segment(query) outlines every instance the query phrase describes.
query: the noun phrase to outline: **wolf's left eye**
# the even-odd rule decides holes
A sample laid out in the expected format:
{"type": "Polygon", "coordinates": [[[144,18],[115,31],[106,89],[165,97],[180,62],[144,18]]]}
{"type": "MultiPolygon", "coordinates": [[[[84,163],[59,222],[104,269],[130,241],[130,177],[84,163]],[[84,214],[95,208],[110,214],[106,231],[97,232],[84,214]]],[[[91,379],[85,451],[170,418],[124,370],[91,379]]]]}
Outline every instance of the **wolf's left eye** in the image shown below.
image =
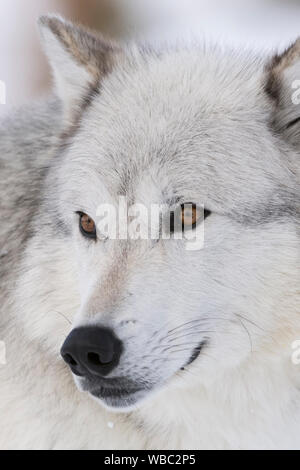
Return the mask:
{"type": "Polygon", "coordinates": [[[92,218],[87,215],[87,214],[79,212],[78,214],[80,218],[79,223],[80,230],[83,235],[88,238],[95,239],[97,238],[96,229],[96,225],[92,218]]]}
{"type": "Polygon", "coordinates": [[[195,228],[198,222],[207,218],[211,213],[210,211],[199,207],[196,204],[192,203],[186,203],[181,206],[181,216],[182,228],[195,228]]]}

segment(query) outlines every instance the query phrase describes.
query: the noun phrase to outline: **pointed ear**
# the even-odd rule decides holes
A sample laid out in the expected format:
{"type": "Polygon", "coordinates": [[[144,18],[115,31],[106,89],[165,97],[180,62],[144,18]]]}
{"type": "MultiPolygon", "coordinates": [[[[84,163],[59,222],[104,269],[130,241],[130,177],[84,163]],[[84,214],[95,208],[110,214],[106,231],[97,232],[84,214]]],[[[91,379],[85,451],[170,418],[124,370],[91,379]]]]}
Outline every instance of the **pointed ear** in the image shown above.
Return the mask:
{"type": "Polygon", "coordinates": [[[283,53],[272,58],[267,67],[267,81],[266,90],[273,101],[274,105],[274,118],[273,123],[277,132],[280,132],[286,140],[300,148],[300,37],[296,42],[283,53]]]}
{"type": "Polygon", "coordinates": [[[56,92],[63,103],[66,118],[70,120],[83,99],[88,96],[92,89],[97,89],[101,79],[112,70],[114,61],[118,51],[117,47],[111,43],[87,31],[83,28],[72,24],[57,16],[44,16],[39,19],[39,26],[42,38],[43,45],[52,67],[56,88],[56,92]]]}

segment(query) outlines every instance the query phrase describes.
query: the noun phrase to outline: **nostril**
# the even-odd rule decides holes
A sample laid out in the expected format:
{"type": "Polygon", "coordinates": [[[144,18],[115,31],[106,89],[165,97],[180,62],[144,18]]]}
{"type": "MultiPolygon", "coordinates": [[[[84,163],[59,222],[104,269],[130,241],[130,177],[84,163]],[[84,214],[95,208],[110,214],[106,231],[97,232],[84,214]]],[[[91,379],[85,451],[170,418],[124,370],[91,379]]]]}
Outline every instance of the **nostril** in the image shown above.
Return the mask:
{"type": "Polygon", "coordinates": [[[65,354],[63,357],[64,360],[68,365],[77,366],[78,364],[73,358],[70,354],[65,354]]]}
{"type": "Polygon", "coordinates": [[[104,360],[104,358],[101,359],[99,354],[91,352],[87,354],[87,356],[88,362],[92,365],[97,366],[101,366],[107,364],[108,364],[112,361],[110,360],[104,360]]]}
{"type": "Polygon", "coordinates": [[[88,353],[87,358],[89,363],[95,365],[95,366],[100,365],[98,366],[102,365],[102,363],[98,354],[94,353],[88,353]]]}

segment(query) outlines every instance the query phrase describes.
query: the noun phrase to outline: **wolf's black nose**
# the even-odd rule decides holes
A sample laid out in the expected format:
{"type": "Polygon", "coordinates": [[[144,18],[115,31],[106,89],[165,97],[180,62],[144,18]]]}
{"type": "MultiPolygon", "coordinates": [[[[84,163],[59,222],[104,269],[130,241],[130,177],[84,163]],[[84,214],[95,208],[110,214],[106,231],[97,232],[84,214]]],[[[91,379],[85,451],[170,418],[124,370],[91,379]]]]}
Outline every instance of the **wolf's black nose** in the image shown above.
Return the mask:
{"type": "Polygon", "coordinates": [[[122,343],[114,334],[111,330],[98,327],[83,327],[74,330],[70,333],[62,347],[61,352],[62,357],[69,366],[74,374],[80,376],[92,375],[103,376],[107,375],[118,365],[122,350],[122,343]]]}

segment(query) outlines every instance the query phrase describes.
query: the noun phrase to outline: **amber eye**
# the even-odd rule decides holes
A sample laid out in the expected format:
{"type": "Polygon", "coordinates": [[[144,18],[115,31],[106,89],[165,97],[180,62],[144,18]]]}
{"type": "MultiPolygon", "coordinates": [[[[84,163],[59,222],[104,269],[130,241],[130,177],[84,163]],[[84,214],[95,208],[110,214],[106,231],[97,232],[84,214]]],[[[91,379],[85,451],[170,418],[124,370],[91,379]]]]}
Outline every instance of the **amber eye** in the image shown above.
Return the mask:
{"type": "Polygon", "coordinates": [[[96,225],[92,218],[90,217],[86,214],[80,212],[79,214],[80,220],[79,224],[81,233],[86,237],[93,239],[96,239],[96,225]]]}
{"type": "Polygon", "coordinates": [[[195,228],[198,222],[207,218],[211,213],[210,211],[199,207],[196,204],[192,203],[186,203],[181,206],[181,218],[183,231],[186,227],[186,229],[191,228],[195,228]]]}

